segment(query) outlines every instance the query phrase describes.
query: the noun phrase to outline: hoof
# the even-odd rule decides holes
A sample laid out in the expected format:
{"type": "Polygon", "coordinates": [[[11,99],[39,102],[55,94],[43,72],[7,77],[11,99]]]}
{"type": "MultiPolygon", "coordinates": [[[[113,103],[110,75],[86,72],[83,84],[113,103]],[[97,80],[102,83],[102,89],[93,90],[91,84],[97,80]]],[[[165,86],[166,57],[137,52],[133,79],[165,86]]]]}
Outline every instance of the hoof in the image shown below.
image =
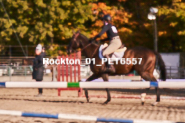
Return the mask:
{"type": "Polygon", "coordinates": [[[155,105],[159,104],[159,102],[155,102],[151,104],[153,105],[151,106],[157,106],[155,105]]]}
{"type": "Polygon", "coordinates": [[[146,93],[142,93],[141,96],[141,104],[144,105],[145,101],[146,93]]]}
{"type": "Polygon", "coordinates": [[[87,103],[89,103],[89,98],[87,98],[87,103]]]}
{"type": "Polygon", "coordinates": [[[107,103],[111,101],[109,100],[106,101],[102,104],[104,105],[109,104],[107,103]]]}

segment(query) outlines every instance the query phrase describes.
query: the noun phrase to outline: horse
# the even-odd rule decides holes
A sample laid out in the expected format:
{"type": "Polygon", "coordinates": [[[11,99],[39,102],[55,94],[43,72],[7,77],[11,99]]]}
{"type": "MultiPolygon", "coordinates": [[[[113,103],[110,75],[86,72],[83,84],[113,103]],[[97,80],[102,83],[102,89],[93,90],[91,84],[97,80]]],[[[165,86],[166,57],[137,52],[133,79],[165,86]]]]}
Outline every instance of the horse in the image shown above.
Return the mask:
{"type": "MultiPolygon", "coordinates": [[[[81,48],[82,53],[84,54],[86,58],[93,58],[95,59],[95,63],[94,65],[91,61],[90,68],[93,73],[86,81],[91,81],[100,77],[106,82],[108,82],[109,75],[120,75],[127,74],[133,71],[134,70],[146,81],[153,81],[157,82],[157,79],[153,76],[154,69],[158,66],[161,76],[160,80],[166,81],[166,70],[164,62],[160,54],[154,51],[144,47],[139,46],[132,48],[126,50],[123,57],[121,58],[142,58],[142,60],[140,64],[135,64],[137,65],[131,64],[121,64],[119,61],[118,64],[114,64],[115,70],[116,71],[114,74],[106,73],[102,72],[106,69],[106,65],[102,63],[102,59],[99,58],[99,47],[101,46],[95,43],[89,43],[89,39],[78,31],[74,33],[67,48],[68,55],[69,54],[75,52],[77,49],[81,48]],[[96,65],[99,64],[98,66],[96,65]]],[[[161,101],[160,100],[160,96],[159,89],[155,87],[156,93],[156,104],[161,101]]],[[[103,103],[106,104],[111,101],[110,91],[106,88],[107,96],[107,100],[103,103]]],[[[84,89],[87,102],[89,102],[88,91],[87,89],[84,89]]],[[[144,93],[146,97],[146,90],[150,90],[148,89],[150,88],[146,89],[144,93]]],[[[144,105],[144,98],[141,103],[144,105]]]]}

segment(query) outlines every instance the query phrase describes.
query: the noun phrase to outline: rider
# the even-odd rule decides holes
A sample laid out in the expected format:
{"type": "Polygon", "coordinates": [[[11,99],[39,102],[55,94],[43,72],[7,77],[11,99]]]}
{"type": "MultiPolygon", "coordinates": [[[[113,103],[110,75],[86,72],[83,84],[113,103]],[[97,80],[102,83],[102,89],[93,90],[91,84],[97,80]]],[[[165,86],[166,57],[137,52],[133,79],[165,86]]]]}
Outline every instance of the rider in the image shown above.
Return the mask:
{"type": "MultiPolygon", "coordinates": [[[[122,43],[121,41],[117,30],[116,27],[111,24],[111,16],[107,14],[107,16],[106,14],[103,18],[104,25],[102,31],[92,39],[91,40],[91,41],[95,40],[99,37],[106,32],[108,38],[102,40],[100,41],[105,41],[109,40],[110,41],[109,45],[103,52],[103,56],[107,58],[107,59],[110,58],[109,55],[110,54],[114,52],[121,47],[122,43]]],[[[107,64],[107,69],[104,71],[110,73],[114,73],[115,71],[115,69],[113,65],[111,64],[107,64]]]]}

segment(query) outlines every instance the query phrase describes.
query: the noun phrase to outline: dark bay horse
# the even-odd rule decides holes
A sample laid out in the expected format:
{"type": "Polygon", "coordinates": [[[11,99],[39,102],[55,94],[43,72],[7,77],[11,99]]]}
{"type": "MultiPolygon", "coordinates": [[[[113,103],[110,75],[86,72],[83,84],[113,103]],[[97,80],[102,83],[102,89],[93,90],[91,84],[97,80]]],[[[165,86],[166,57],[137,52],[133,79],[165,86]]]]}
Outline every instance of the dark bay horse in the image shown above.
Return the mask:
{"type": "MultiPolygon", "coordinates": [[[[129,49],[126,50],[124,55],[123,58],[142,58],[141,64],[135,64],[137,65],[129,64],[120,64],[120,62],[117,63],[119,64],[114,64],[115,69],[116,71],[113,75],[127,74],[133,71],[134,70],[138,71],[137,72],[144,80],[149,81],[155,81],[157,82],[156,78],[153,76],[153,72],[155,68],[156,64],[160,67],[159,68],[161,76],[161,80],[165,81],[166,79],[166,72],[165,65],[159,53],[157,53],[147,48],[141,47],[137,47],[129,49]]],[[[91,71],[93,72],[93,76],[92,74],[86,81],[91,81],[100,77],[105,81],[109,81],[108,78],[110,74],[106,73],[103,73],[104,69],[106,69],[106,65],[104,64],[102,64],[102,60],[100,59],[98,54],[99,50],[98,50],[100,46],[94,43],[89,43],[89,39],[78,31],[79,32],[74,33],[69,45],[67,49],[69,54],[80,48],[85,55],[86,58],[95,58],[95,64],[90,64],[91,71]],[[96,64],[100,64],[103,66],[96,66],[96,64]]],[[[160,102],[160,98],[159,89],[157,88],[155,88],[156,92],[156,102],[160,102]]],[[[107,100],[103,103],[107,104],[111,99],[110,93],[108,89],[106,89],[107,93],[107,100]]],[[[89,101],[88,92],[85,88],[85,93],[87,101],[88,103],[89,101]]],[[[144,104],[144,101],[141,103],[144,104]]]]}

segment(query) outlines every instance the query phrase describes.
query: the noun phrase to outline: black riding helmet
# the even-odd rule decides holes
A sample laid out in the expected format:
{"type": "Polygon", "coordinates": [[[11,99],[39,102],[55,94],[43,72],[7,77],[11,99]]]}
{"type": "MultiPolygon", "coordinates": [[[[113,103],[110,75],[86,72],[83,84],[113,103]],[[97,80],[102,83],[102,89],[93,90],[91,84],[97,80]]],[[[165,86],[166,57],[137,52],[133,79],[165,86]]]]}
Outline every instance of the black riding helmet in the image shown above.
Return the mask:
{"type": "Polygon", "coordinates": [[[103,20],[108,21],[108,22],[111,21],[112,18],[111,17],[108,13],[107,15],[104,15],[103,20]]]}

